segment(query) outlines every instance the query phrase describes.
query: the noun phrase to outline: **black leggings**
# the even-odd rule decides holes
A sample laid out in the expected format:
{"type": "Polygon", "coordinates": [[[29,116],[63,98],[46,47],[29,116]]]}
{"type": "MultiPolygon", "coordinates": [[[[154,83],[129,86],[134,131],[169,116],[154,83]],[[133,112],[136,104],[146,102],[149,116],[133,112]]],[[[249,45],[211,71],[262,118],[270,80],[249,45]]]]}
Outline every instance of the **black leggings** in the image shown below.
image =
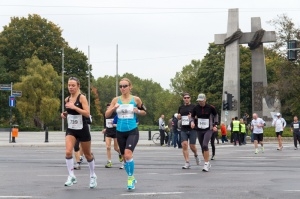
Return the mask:
{"type": "Polygon", "coordinates": [[[130,131],[125,132],[121,132],[117,131],[117,140],[121,154],[124,155],[125,149],[128,149],[132,151],[133,152],[138,142],[139,138],[139,132],[138,128],[136,128],[130,131]]]}
{"type": "Polygon", "coordinates": [[[197,132],[198,140],[202,150],[202,154],[205,150],[206,151],[210,150],[208,148],[208,144],[211,139],[213,132],[212,130],[197,130],[197,132]]]}
{"type": "Polygon", "coordinates": [[[297,147],[297,140],[299,143],[300,146],[300,135],[296,133],[293,133],[294,141],[294,146],[297,147]]]}
{"type": "Polygon", "coordinates": [[[215,156],[215,140],[218,134],[216,133],[218,132],[213,132],[211,138],[210,142],[211,142],[212,151],[212,155],[215,156]]]}

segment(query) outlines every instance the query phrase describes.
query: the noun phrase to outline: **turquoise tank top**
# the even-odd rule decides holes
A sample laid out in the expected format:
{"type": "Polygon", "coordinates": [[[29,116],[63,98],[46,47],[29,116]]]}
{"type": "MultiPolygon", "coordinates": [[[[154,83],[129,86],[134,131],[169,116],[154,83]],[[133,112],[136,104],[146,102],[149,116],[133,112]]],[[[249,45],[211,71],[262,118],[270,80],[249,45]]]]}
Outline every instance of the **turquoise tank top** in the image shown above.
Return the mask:
{"type": "Polygon", "coordinates": [[[122,132],[126,132],[134,129],[137,128],[136,115],[133,111],[133,109],[137,107],[137,105],[135,101],[133,96],[130,97],[132,97],[129,103],[125,104],[121,101],[121,97],[118,98],[118,102],[117,103],[121,105],[116,110],[118,118],[117,125],[117,131],[122,132]]]}

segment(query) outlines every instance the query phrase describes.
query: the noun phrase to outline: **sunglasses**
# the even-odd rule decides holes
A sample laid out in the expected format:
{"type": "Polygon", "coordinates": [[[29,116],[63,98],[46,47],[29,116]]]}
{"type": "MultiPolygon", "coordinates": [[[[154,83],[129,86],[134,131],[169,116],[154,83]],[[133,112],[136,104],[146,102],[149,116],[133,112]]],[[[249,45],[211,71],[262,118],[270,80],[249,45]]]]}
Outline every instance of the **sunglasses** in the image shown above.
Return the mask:
{"type": "Polygon", "coordinates": [[[130,85],[119,85],[119,88],[126,88],[130,85]]]}
{"type": "Polygon", "coordinates": [[[190,99],[190,97],[184,97],[184,99],[190,99]]]}
{"type": "Polygon", "coordinates": [[[80,82],[78,78],[74,77],[70,77],[69,80],[74,80],[79,83],[80,82]]]}

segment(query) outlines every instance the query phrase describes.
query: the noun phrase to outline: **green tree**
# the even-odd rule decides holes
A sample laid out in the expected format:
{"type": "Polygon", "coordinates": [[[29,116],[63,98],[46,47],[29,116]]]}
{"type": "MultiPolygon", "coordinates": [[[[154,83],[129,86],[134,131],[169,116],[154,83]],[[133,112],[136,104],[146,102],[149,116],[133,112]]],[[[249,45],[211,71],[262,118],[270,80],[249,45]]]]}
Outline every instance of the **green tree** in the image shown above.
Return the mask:
{"type": "Polygon", "coordinates": [[[57,73],[54,69],[51,64],[45,64],[35,56],[30,59],[25,60],[27,70],[26,73],[27,75],[20,77],[21,81],[15,84],[14,87],[16,89],[22,91],[22,97],[18,99],[16,106],[27,125],[33,126],[34,125],[42,128],[46,124],[53,122],[57,118],[59,118],[59,113],[60,101],[57,97],[59,92],[60,92],[61,86],[60,78],[57,73]]]}
{"type": "MultiPolygon", "coordinates": [[[[283,15],[278,15],[278,17],[268,22],[275,27],[277,39],[272,48],[277,54],[271,58],[272,66],[274,68],[273,73],[273,83],[268,89],[273,91],[278,90],[279,92],[279,97],[281,101],[281,109],[287,120],[292,120],[293,115],[299,114],[300,110],[300,106],[298,102],[298,97],[300,93],[300,90],[298,85],[300,80],[300,74],[299,70],[300,60],[290,62],[286,59],[287,55],[287,40],[295,40],[300,41],[300,28],[295,25],[291,19],[285,14],[281,14],[283,15]]],[[[270,52],[274,55],[275,53],[270,52]]]]}
{"type": "Polygon", "coordinates": [[[34,14],[35,15],[28,15],[28,18],[22,17],[12,17],[9,25],[4,26],[2,31],[0,35],[0,52],[5,59],[5,67],[8,71],[10,75],[11,81],[16,82],[19,78],[19,74],[24,74],[26,71],[25,65],[26,67],[25,58],[31,58],[34,54],[41,60],[45,63],[51,63],[57,72],[62,70],[60,69],[61,63],[61,57],[60,56],[61,48],[67,45],[67,44],[61,35],[62,31],[58,26],[51,22],[46,19],[42,18],[38,15],[34,14]]]}
{"type": "MultiPolygon", "coordinates": [[[[10,23],[2,28],[4,29],[0,34],[0,83],[8,83],[13,82],[15,83],[20,81],[20,74],[27,75],[27,65],[25,60],[33,56],[37,56],[44,64],[42,65],[51,64],[57,73],[62,76],[62,64],[64,60],[64,93],[68,93],[67,86],[68,78],[71,76],[75,76],[79,78],[81,82],[81,89],[87,96],[88,92],[88,60],[82,51],[76,48],[74,49],[68,46],[68,44],[62,36],[62,29],[52,22],[35,14],[24,17],[12,17],[10,23]],[[64,50],[64,57],[62,53],[64,50]]],[[[93,111],[95,110],[94,97],[95,97],[91,91],[91,109],[92,115],[97,114],[93,111]]],[[[7,101],[7,96],[1,93],[0,98],[1,102],[7,101]]],[[[58,94],[60,101],[62,98],[62,91],[58,94]]],[[[92,70],[92,66],[90,66],[90,73],[92,70]]],[[[94,77],[90,74],[91,80],[94,77]]],[[[8,111],[4,111],[5,114],[8,111]]]]}

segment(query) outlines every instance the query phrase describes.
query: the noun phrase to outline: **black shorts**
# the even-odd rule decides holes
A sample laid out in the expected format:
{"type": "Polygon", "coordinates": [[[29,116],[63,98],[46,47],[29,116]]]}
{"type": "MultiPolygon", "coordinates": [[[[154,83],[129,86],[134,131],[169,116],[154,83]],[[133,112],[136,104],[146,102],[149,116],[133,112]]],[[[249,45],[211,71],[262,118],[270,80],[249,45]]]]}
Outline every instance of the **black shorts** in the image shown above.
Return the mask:
{"type": "Polygon", "coordinates": [[[83,125],[83,128],[79,130],[69,129],[69,127],[66,131],[66,136],[69,135],[71,135],[75,137],[77,141],[84,142],[91,141],[91,136],[90,131],[88,125],[83,125]]]}
{"type": "Polygon", "coordinates": [[[117,138],[116,135],[116,130],[110,129],[106,129],[106,131],[105,136],[107,137],[114,138],[112,139],[117,138]]]}
{"type": "Polygon", "coordinates": [[[259,142],[263,141],[263,133],[257,134],[253,133],[253,140],[257,140],[259,142]]]}
{"type": "Polygon", "coordinates": [[[276,132],[276,136],[278,137],[279,135],[282,136],[283,132],[284,131],[279,131],[281,132],[276,132]]]}
{"type": "Polygon", "coordinates": [[[130,131],[125,132],[121,132],[117,131],[117,140],[121,154],[124,155],[125,149],[128,149],[132,151],[133,152],[138,142],[139,138],[139,132],[138,128],[136,128],[130,131]]]}
{"type": "Polygon", "coordinates": [[[197,131],[195,130],[185,131],[187,130],[182,130],[181,133],[181,142],[185,141],[189,141],[189,144],[196,144],[197,136],[197,131]]]}

